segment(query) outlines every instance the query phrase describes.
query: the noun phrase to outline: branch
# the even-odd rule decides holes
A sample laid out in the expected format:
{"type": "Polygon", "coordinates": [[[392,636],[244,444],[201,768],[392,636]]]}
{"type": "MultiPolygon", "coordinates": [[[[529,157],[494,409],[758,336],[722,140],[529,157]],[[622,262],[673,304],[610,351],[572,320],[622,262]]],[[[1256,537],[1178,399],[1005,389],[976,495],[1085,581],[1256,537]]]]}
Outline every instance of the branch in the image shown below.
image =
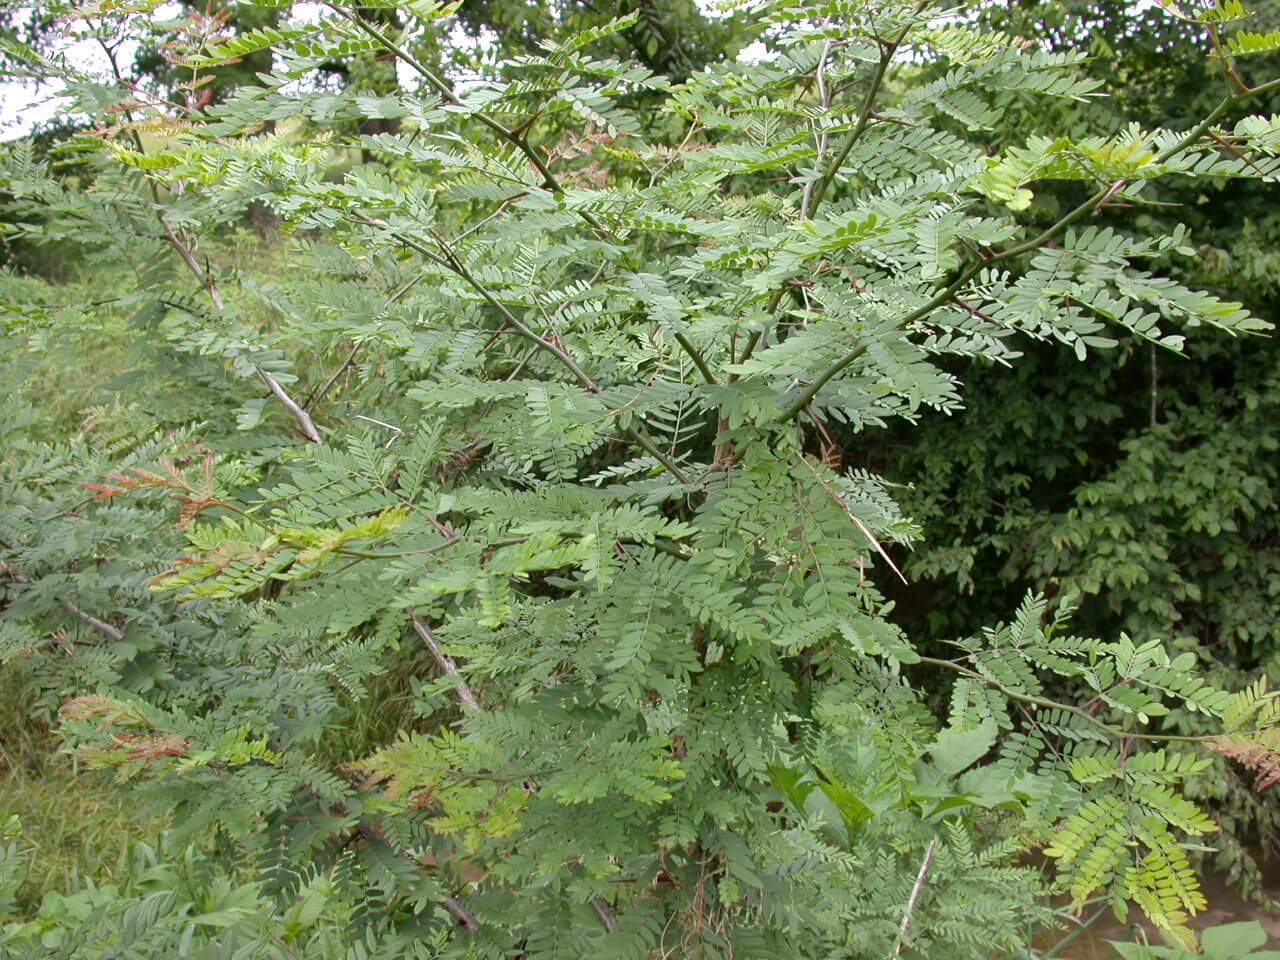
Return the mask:
{"type": "MultiPolygon", "coordinates": [[[[602,390],[569,353],[556,343],[535,333],[477,279],[438,233],[433,236],[440,249],[439,253],[411,236],[391,230],[391,236],[438,265],[450,270],[462,279],[503,316],[504,322],[541,349],[551,354],[564,365],[587,391],[594,394],[602,390]]],[[[674,461],[660,450],[655,443],[636,427],[629,427],[624,434],[656,459],[681,483],[688,484],[690,480],[674,461]]],[[[386,226],[374,219],[357,212],[353,216],[366,225],[381,228],[386,226]]]]}
{"type": "MultiPolygon", "coordinates": [[[[837,155],[832,159],[822,177],[814,183],[806,186],[799,216],[802,221],[811,217],[818,209],[828,188],[854,147],[864,134],[873,115],[875,103],[893,57],[914,24],[912,21],[891,42],[881,44],[881,55],[874,73],[855,127],[837,155]]],[[[750,334],[738,363],[744,363],[750,358],[761,339],[763,331],[758,329],[750,334]]],[[[778,287],[765,310],[768,315],[774,315],[785,293],[785,287],[778,287]]],[[[917,5],[913,18],[919,14],[928,1],[923,0],[917,5]]],[[[824,46],[823,61],[819,66],[819,79],[821,83],[822,68],[827,52],[824,46]]],[[[825,142],[820,149],[819,159],[825,146],[825,142]]],[[[730,380],[735,380],[736,376],[731,375],[730,380]]]]}
{"type": "MultiPolygon", "coordinates": [[[[982,270],[995,264],[1036,250],[1056,238],[1071,225],[1089,214],[1123,185],[1123,181],[1114,181],[1100,189],[1054,224],[1035,237],[975,263],[965,270],[947,287],[922,306],[902,316],[894,326],[905,327],[931,313],[951,300],[953,296],[982,270]]],[[[1280,77],[1241,93],[1225,97],[1208,117],[1182,138],[1154,158],[1153,165],[1160,165],[1199,141],[1220,117],[1237,104],[1253,97],[1280,89],[1280,77]]],[[[778,422],[787,422],[799,415],[826,383],[865,353],[866,345],[859,345],[835,361],[807,386],[776,418],[778,422]]]]}
{"type": "Polygon", "coordinates": [[[618,929],[616,920],[607,902],[598,895],[592,898],[590,902],[605,928],[607,933],[614,933],[618,929]]]}
{"type": "Polygon", "coordinates": [[[878,95],[893,57],[914,25],[914,19],[926,4],[922,2],[918,5],[910,21],[891,42],[882,43],[880,56],[855,127],[837,155],[832,159],[822,177],[818,180],[812,193],[812,202],[806,206],[801,215],[809,215],[818,208],[828,188],[854,147],[866,131],[878,95]]]}
{"type": "MultiPolygon", "coordinates": [[[[415,57],[384,34],[375,26],[357,14],[351,13],[334,3],[327,0],[325,5],[364,32],[425,79],[429,85],[448,103],[455,106],[462,106],[462,102],[445,81],[424,65],[415,57]]],[[[563,189],[545,162],[523,136],[483,113],[470,114],[481,123],[519,149],[544,179],[544,186],[556,193],[563,193],[563,189]]],[[[582,216],[598,228],[602,227],[593,215],[583,212],[582,216]]]]}
{"type": "MultiPolygon", "coordinates": [[[[439,642],[427,624],[415,613],[410,611],[412,625],[429,649],[443,671],[456,680],[455,691],[460,701],[469,709],[476,712],[485,712],[461,675],[454,660],[443,652],[439,642]]],[[[617,922],[607,902],[598,895],[591,899],[591,905],[608,933],[617,932],[617,922]]],[[[441,902],[468,930],[478,930],[480,925],[451,897],[443,897],[441,902]]]]}
{"type": "MultiPolygon", "coordinates": [[[[456,898],[444,893],[438,902],[468,931],[474,932],[480,930],[480,925],[476,918],[466,910],[456,898]]],[[[367,818],[361,818],[356,827],[357,833],[364,835],[367,839],[380,841],[396,853],[421,863],[391,842],[377,824],[367,818]]]]}
{"type": "Polygon", "coordinates": [[[709,367],[704,356],[688,338],[683,333],[677,332],[674,337],[678,344],[683,348],[703,377],[706,383],[715,385],[719,382],[709,367]]]}
{"type": "MultiPolygon", "coordinates": [[[[215,307],[220,311],[226,308],[219,289],[211,275],[200,265],[189,245],[180,239],[162,215],[157,215],[165,237],[209,296],[215,307]]],[[[270,390],[290,412],[308,440],[313,443],[322,443],[321,438],[312,419],[305,409],[297,403],[271,374],[259,368],[259,374],[270,390]]]]}
{"type": "Polygon", "coordinates": [[[462,926],[468,930],[474,932],[479,930],[480,926],[476,918],[463,908],[457,899],[450,895],[444,895],[440,901],[447,911],[457,919],[462,926]]]}
{"type": "MultiPolygon", "coordinates": [[[[61,605],[73,615],[94,629],[115,641],[122,641],[124,636],[123,631],[119,628],[87,612],[69,600],[64,600],[61,605]]],[[[31,585],[33,581],[14,567],[0,560],[0,572],[8,575],[14,582],[24,585],[31,585]]]]}
{"type": "Polygon", "coordinates": [[[1073,705],[1019,692],[994,679],[953,661],[920,655],[918,662],[950,670],[997,690],[1012,700],[1049,709],[1060,710],[1077,716],[1112,739],[1123,740],[1136,739],[1158,742],[1208,743],[1218,739],[1220,735],[1189,735],[1155,734],[1129,730],[1120,730],[1094,717],[1089,711],[1073,705]]]}
{"type": "Polygon", "coordinates": [[[460,701],[472,711],[482,712],[482,708],[458,669],[454,660],[444,652],[437,638],[426,623],[416,613],[410,612],[411,621],[415,630],[427,646],[441,669],[455,680],[455,691],[460,701]]]}
{"type": "Polygon", "coordinates": [[[911,918],[923,886],[936,849],[937,841],[934,837],[928,845],[921,865],[907,903],[894,948],[887,959],[892,960],[900,956],[910,924],[911,918]]]}

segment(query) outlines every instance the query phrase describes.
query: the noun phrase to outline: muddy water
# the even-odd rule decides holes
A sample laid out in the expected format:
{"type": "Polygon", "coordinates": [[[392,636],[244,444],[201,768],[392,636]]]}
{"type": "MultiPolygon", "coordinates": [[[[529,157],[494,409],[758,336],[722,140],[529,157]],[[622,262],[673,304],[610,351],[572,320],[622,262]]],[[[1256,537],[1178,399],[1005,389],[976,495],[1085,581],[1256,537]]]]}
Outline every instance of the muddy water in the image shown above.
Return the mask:
{"type": "MultiPolygon", "coordinates": [[[[1197,930],[1226,923],[1254,920],[1260,923],[1269,936],[1267,948],[1280,949],[1280,860],[1262,865],[1266,895],[1274,902],[1268,906],[1245,900],[1218,875],[1203,878],[1203,887],[1210,909],[1194,918],[1190,925],[1197,930]]],[[[1137,928],[1141,925],[1151,943],[1163,945],[1164,941],[1149,924],[1119,924],[1109,911],[1053,956],[1065,960],[1118,960],[1118,956],[1106,941],[1140,939],[1137,928]]],[[[1074,931],[1066,928],[1053,939],[1059,940],[1074,931]]],[[[1136,920],[1136,911],[1131,911],[1130,920],[1136,920]]]]}

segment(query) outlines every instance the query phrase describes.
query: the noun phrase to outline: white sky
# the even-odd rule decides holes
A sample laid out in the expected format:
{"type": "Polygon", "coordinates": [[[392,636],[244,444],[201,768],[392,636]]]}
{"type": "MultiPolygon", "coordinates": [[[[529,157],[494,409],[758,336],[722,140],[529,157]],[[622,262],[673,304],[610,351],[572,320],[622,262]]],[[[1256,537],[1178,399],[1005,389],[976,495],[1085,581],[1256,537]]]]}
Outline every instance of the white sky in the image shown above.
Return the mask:
{"type": "MultiPolygon", "coordinates": [[[[47,82],[37,88],[36,83],[11,79],[0,79],[0,139],[8,139],[28,133],[36,125],[58,117],[66,108],[66,101],[58,96],[60,84],[47,82]]],[[[110,68],[106,54],[94,40],[86,39],[64,44],[61,48],[71,64],[90,73],[108,75],[110,68]]],[[[290,14],[293,19],[306,21],[318,17],[319,4],[302,2],[294,4],[290,14]]],[[[125,42],[117,49],[116,56],[122,68],[132,63],[137,47],[137,43],[125,42]]],[[[756,42],[741,52],[744,59],[758,59],[765,54],[764,44],[756,42]]],[[[154,15],[159,19],[177,17],[180,8],[174,3],[158,7],[154,15]]],[[[715,16],[720,12],[714,8],[718,0],[697,0],[708,15],[715,16]]],[[[413,78],[405,72],[400,81],[411,87],[413,78]]]]}

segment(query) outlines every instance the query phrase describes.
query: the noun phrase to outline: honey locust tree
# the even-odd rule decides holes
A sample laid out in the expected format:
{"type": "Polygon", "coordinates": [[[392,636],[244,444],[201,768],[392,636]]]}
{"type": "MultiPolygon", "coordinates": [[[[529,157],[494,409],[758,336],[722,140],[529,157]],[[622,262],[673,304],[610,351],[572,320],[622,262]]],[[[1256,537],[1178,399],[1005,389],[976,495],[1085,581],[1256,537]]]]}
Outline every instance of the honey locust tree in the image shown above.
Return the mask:
{"type": "MultiPolygon", "coordinates": [[[[419,60],[383,27],[450,30],[450,7],[343,7],[179,52],[193,76],[271,47],[272,71],[203,107],[128,102],[102,78],[63,76],[76,108],[101,120],[42,162],[20,141],[7,149],[0,181],[17,241],[79,244],[101,281],[91,289],[4,275],[13,420],[6,428],[3,657],[26,670],[75,755],[172,810],[175,831],[258,882],[79,911],[53,910],[7,929],[7,942],[36,954],[54,927],[69,942],[164,955],[175,943],[250,956],[986,956],[1024,951],[1053,891],[1124,913],[1131,904],[1184,943],[1203,900],[1188,854],[1219,826],[1180,789],[1216,753],[1268,784],[1280,775],[1280,703],[1261,681],[1231,692],[1207,681],[1194,655],[1126,636],[1080,637],[1038,594],[934,656],[894,623],[880,583],[901,576],[891,556],[919,533],[881,477],[844,466],[832,431],[859,434],[962,406],[963,384],[945,369],[959,357],[1015,366],[1024,343],[1055,343],[1084,362],[1125,333],[1177,352],[1186,334],[1252,336],[1266,328],[1241,305],[1171,280],[1161,265],[1195,253],[1184,227],[1142,237],[1098,220],[1169,180],[1270,178],[1280,166],[1280,120],[1247,113],[1280,79],[1242,80],[1231,57],[1280,44],[1280,34],[1241,32],[1220,50],[1226,92],[1193,124],[1068,135],[1048,123],[989,155],[984,132],[1009,115],[1053,118],[1052,103],[1102,95],[1079,56],[978,26],[948,7],[858,1],[746,7],[773,56],[713,66],[678,83],[593,51],[637,23],[633,13],[460,81],[419,60]],[[127,375],[64,441],[41,436],[43,360],[115,318],[129,346],[127,375]],[[336,58],[396,57],[417,84],[383,96],[327,89],[313,77],[336,58]],[[291,239],[255,260],[225,237],[251,201],[269,203],[291,239]],[[1029,225],[1027,210],[1048,182],[1070,199],[1052,223],[1029,225]],[[677,133],[656,137],[630,111],[657,95],[677,133]],[[351,119],[394,119],[396,131],[351,138],[351,119]],[[1204,715],[1206,733],[1169,732],[1167,716],[1204,715]],[[94,165],[93,178],[60,177],[60,157],[94,165]],[[1054,869],[1027,865],[1041,848],[1054,869]]],[[[95,8],[124,32],[145,8],[95,8]]],[[[1206,28],[1245,13],[1233,2],[1197,15],[1206,28]]]]}

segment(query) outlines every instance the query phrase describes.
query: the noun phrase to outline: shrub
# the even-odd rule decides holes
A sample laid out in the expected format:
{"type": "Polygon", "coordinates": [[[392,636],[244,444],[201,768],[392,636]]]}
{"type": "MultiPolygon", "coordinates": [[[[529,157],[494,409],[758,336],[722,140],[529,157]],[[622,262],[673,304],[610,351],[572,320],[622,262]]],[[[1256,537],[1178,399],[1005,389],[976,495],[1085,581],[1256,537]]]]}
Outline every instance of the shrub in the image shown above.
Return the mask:
{"type": "MultiPolygon", "coordinates": [[[[70,184],[18,143],[0,178],[25,242],[79,242],[93,261],[135,281],[108,309],[128,312],[132,385],[58,444],[16,424],[3,463],[13,500],[0,522],[12,597],[0,640],[38,674],[70,749],[172,809],[177,843],[203,838],[215,862],[253,871],[256,883],[217,878],[173,918],[174,900],[80,899],[92,947],[127,941],[152,906],[174,938],[217,927],[206,948],[301,956],[277,925],[287,903],[326,927],[325,952],[476,956],[985,956],[1022,950],[1051,890],[1137,907],[1188,945],[1188,917],[1205,906],[1187,852],[1218,825],[1178,790],[1216,751],[1270,782],[1280,776],[1280,702],[1261,682],[1233,695],[1206,682],[1193,657],[1151,642],[1072,635],[1067,611],[1031,594],[1006,622],[954,641],[953,657],[926,656],[895,623],[878,581],[901,576],[889,552],[918,534],[881,478],[843,465],[829,425],[859,434],[962,402],[946,357],[1015,363],[1021,337],[1063,344],[1081,358],[1114,345],[1109,326],[1177,351],[1188,328],[1254,335],[1265,327],[1243,307],[1166,278],[1159,264],[1192,253],[1183,228],[1141,241],[1089,222],[1096,210],[1143,202],[1161,177],[1270,177],[1279,166],[1280,121],[1240,110],[1280,82],[1238,85],[1193,129],[1072,138],[1048,128],[991,157],[975,136],[1014,105],[1099,95],[1076,54],[1043,52],[922,3],[761,6],[774,59],[714,66],[678,85],[590,50],[636,19],[634,14],[507,62],[481,81],[454,85],[413,53],[415,28],[334,4],[322,19],[197,40],[180,53],[193,75],[271,46],[274,70],[213,104],[179,110],[67,75],[67,90],[113,124],[62,145],[94,174],[70,184]],[[273,208],[291,239],[275,270],[233,269],[213,243],[256,203],[273,208]],[[418,86],[378,96],[305,83],[331,59],[373,53],[401,60],[418,86]],[[1017,219],[1046,180],[1074,184],[1075,204],[1049,227],[1029,232],[1017,219]],[[375,162],[345,168],[326,126],[357,118],[398,120],[397,128],[351,142],[375,162]],[[395,691],[398,735],[374,723],[332,745],[372,689],[395,691]],[[1213,718],[1209,734],[1165,733],[1160,718],[1187,711],[1213,718]],[[1022,858],[1037,847],[1058,863],[1054,880],[1022,858]]],[[[16,308],[15,335],[69,336],[100,304],[16,308]]],[[[135,13],[124,7],[89,25],[124,33],[135,13]]],[[[1232,54],[1277,43],[1276,35],[1235,34],[1232,54]]],[[[428,29],[449,10],[423,3],[411,10],[428,29]]]]}

